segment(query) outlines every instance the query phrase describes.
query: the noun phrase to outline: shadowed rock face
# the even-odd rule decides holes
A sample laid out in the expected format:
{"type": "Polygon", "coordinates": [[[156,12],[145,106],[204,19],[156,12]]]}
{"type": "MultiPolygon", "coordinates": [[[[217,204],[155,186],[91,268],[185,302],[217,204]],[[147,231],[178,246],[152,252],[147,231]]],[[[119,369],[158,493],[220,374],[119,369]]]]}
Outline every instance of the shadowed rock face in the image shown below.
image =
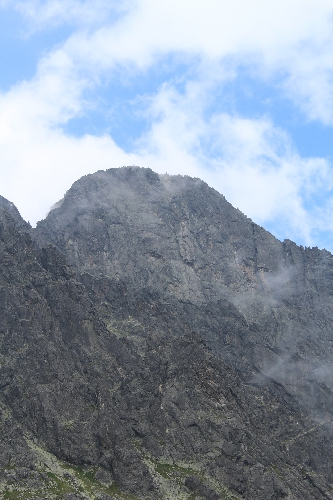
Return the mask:
{"type": "Polygon", "coordinates": [[[332,257],[327,251],[300,248],[288,241],[282,243],[234,209],[221,195],[196,178],[159,176],[148,169],[124,168],[98,172],[77,181],[53,211],[32,231],[10,202],[0,197],[0,422],[3,438],[0,448],[0,488],[3,496],[22,487],[22,498],[113,499],[139,498],[163,499],[180,498],[309,499],[331,498],[333,433],[331,425],[332,405],[330,366],[332,257]]]}

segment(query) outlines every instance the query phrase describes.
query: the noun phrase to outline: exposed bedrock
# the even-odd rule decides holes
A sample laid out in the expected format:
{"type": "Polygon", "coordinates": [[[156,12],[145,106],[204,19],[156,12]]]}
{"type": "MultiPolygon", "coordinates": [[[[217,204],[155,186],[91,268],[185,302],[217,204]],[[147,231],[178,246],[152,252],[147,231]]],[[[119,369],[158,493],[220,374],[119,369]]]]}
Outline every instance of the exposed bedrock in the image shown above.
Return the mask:
{"type": "Polygon", "coordinates": [[[148,169],[128,167],[95,173],[78,180],[49,214],[33,231],[10,202],[0,197],[0,420],[2,439],[0,447],[0,490],[5,499],[21,487],[22,498],[163,499],[317,499],[332,498],[332,349],[332,254],[316,249],[304,249],[287,240],[282,243],[235,209],[223,197],[200,180],[177,176],[160,176],[148,169]]]}

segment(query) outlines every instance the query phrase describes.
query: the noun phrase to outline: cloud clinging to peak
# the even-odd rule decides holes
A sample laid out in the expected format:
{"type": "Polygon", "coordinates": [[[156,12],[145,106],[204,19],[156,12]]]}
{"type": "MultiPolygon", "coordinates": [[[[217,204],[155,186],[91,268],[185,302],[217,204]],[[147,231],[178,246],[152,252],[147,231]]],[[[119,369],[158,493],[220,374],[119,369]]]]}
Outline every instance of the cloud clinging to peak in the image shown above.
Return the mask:
{"type": "Polygon", "coordinates": [[[69,29],[51,49],[44,51],[39,60],[35,74],[31,79],[19,82],[0,95],[0,171],[1,193],[16,203],[24,216],[32,222],[39,220],[77,177],[99,169],[135,163],[161,172],[180,173],[201,177],[221,192],[233,203],[258,222],[307,244],[314,244],[317,232],[327,228],[331,209],[332,169],[330,159],[322,156],[304,157],[297,151],[291,133],[265,114],[259,112],[254,116],[243,116],[241,110],[232,110],[225,89],[238,81],[241,69],[255,81],[261,82],[300,112],[305,123],[316,121],[328,127],[333,126],[332,35],[333,5],[327,0],[255,1],[236,0],[231,3],[214,0],[200,1],[150,0],[97,1],[61,0],[2,0],[2,9],[16,9],[26,24],[26,37],[34,38],[36,32],[47,32],[65,24],[69,29]],[[124,90],[131,88],[135,97],[127,101],[127,108],[145,124],[126,149],[118,144],[110,131],[118,127],[111,111],[108,115],[111,125],[100,132],[69,133],[67,125],[90,115],[101,107],[113,109],[118,96],[112,95],[112,102],[99,92],[115,83],[124,90]],[[163,70],[166,76],[153,85],[150,75],[163,70]],[[135,90],[135,82],[145,76],[148,84],[135,90]],[[318,192],[326,193],[321,200],[318,192]]]}

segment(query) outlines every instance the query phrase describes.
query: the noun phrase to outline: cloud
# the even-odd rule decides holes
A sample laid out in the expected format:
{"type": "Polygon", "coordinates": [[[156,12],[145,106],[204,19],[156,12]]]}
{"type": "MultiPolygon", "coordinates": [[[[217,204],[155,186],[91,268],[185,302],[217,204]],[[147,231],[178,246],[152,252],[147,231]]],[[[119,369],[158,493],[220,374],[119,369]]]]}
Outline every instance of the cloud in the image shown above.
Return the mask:
{"type": "Polygon", "coordinates": [[[326,125],[333,125],[333,60],[331,56],[333,49],[333,33],[331,33],[327,40],[321,40],[311,44],[305,43],[289,55],[289,61],[283,63],[289,69],[289,73],[282,83],[282,87],[286,94],[304,113],[308,120],[317,120],[326,125]]]}
{"type": "MultiPolygon", "coordinates": [[[[140,0],[135,2],[111,2],[107,4],[114,10],[121,10],[127,14],[120,19],[118,28],[108,30],[104,19],[102,32],[111,40],[121,34],[121,41],[129,55],[133,51],[160,52],[179,51],[201,53],[207,56],[220,58],[233,53],[259,51],[272,56],[281,58],[280,48],[292,46],[306,40],[327,40],[331,33],[330,16],[333,10],[331,2],[324,0],[295,0],[291,1],[281,0],[272,0],[269,4],[264,0],[260,0],[250,3],[245,0],[236,0],[229,4],[215,0],[207,0],[204,4],[197,0],[184,0],[180,2],[173,0],[162,0],[157,3],[152,0],[140,0]]],[[[65,18],[71,11],[79,20],[83,12],[105,8],[105,3],[99,0],[100,5],[90,1],[81,2],[70,0],[65,3],[60,0],[50,0],[46,2],[25,2],[35,22],[39,22],[38,18],[53,19],[47,12],[60,12],[65,18]],[[36,7],[31,10],[31,4],[36,7]]],[[[96,37],[89,38],[91,42],[98,41],[99,32],[96,37]]],[[[108,45],[103,51],[108,52],[108,45]]],[[[19,7],[23,9],[22,4],[18,3],[19,7]]]]}
{"type": "Polygon", "coordinates": [[[73,25],[77,27],[85,28],[116,20],[128,10],[133,3],[131,0],[115,0],[111,1],[101,0],[23,0],[2,0],[1,6],[11,6],[21,14],[28,23],[28,28],[30,35],[36,31],[52,28],[65,23],[73,25]]]}
{"type": "Polygon", "coordinates": [[[330,125],[333,114],[331,70],[332,2],[323,0],[256,1],[236,0],[231,3],[209,0],[204,3],[198,1],[146,0],[119,2],[64,0],[8,1],[2,5],[15,7],[29,22],[27,29],[31,37],[35,31],[66,23],[74,25],[71,35],[40,60],[36,74],[32,80],[19,84],[0,96],[0,130],[1,194],[15,202],[25,217],[34,223],[43,216],[54,202],[61,198],[72,182],[82,175],[99,169],[132,164],[150,167],[159,172],[180,173],[201,177],[221,192],[236,206],[259,223],[271,222],[290,238],[292,234],[311,245],[318,216],[329,221],[330,205],[317,204],[313,199],[318,191],[328,192],[332,187],[331,165],[323,158],[302,158],[293,147],[290,137],[267,117],[250,119],[221,110],[214,96],[222,92],[226,82],[236,78],[239,64],[248,67],[257,77],[279,86],[304,112],[309,119],[318,119],[330,125]],[[97,92],[101,82],[117,77],[120,69],[125,77],[134,81],[136,76],[147,72],[169,54],[175,54],[184,64],[183,73],[177,73],[152,93],[137,98],[133,105],[133,113],[140,109],[148,126],[130,153],[126,153],[106,134],[76,138],[65,132],[65,125],[71,119],[82,116],[98,105],[86,94],[90,90],[97,92]]]}
{"type": "MultiPolygon", "coordinates": [[[[314,243],[311,233],[316,223],[303,205],[304,196],[311,197],[311,193],[331,188],[332,182],[328,161],[321,159],[302,159],[294,150],[287,134],[273,125],[267,118],[252,120],[223,113],[216,113],[206,116],[206,107],[210,104],[209,95],[214,93],[214,87],[218,84],[211,79],[186,82],[184,92],[179,92],[174,85],[165,84],[156,95],[147,99],[144,110],[147,120],[151,125],[147,132],[137,142],[131,154],[124,153],[108,135],[97,137],[87,135],[81,138],[67,136],[59,126],[80,111],[80,80],[71,93],[67,92],[68,79],[59,77],[58,57],[46,60],[46,68],[42,66],[35,80],[15,88],[0,99],[0,138],[2,162],[10,167],[3,194],[25,209],[23,215],[34,223],[44,215],[51,204],[60,199],[70,184],[82,175],[100,169],[131,164],[137,164],[149,167],[161,173],[185,174],[202,178],[226,196],[228,200],[257,222],[264,224],[270,221],[283,220],[284,230],[297,236],[308,244],[314,243]],[[19,136],[20,148],[15,147],[19,136]]],[[[71,83],[71,64],[65,65],[60,57],[60,66],[71,83]]]]}
{"type": "Polygon", "coordinates": [[[166,54],[177,53],[187,61],[189,57],[198,57],[202,60],[213,60],[224,64],[233,58],[236,64],[245,64],[255,69],[257,77],[269,79],[274,86],[276,75],[280,77],[280,86],[290,98],[297,103],[310,119],[317,119],[330,124],[333,116],[332,75],[332,26],[333,6],[329,0],[278,0],[249,2],[245,0],[236,0],[231,3],[209,0],[203,3],[198,0],[162,0],[158,2],[151,0],[115,0],[108,2],[104,0],[7,0],[7,6],[11,5],[29,20],[29,29],[49,28],[56,24],[70,22],[77,28],[61,48],[71,60],[77,71],[89,73],[90,77],[110,71],[116,65],[122,65],[129,73],[146,69],[166,54]]]}
{"type": "Polygon", "coordinates": [[[234,59],[235,64],[246,64],[254,70],[257,78],[267,79],[275,86],[275,77],[279,77],[281,88],[290,99],[295,102],[310,120],[315,119],[327,124],[332,124],[333,109],[332,54],[332,24],[333,8],[331,2],[325,0],[317,1],[310,0],[276,1],[267,2],[260,0],[253,2],[238,0],[229,4],[212,0],[204,2],[185,0],[181,3],[174,0],[155,2],[151,0],[129,1],[107,3],[101,0],[97,4],[88,0],[84,2],[76,1],[50,0],[46,2],[20,2],[15,5],[38,26],[54,22],[69,20],[93,29],[75,32],[64,45],[63,49],[81,72],[83,67],[91,73],[110,71],[116,65],[121,65],[132,74],[139,70],[145,70],[165,54],[178,53],[187,61],[189,57],[198,57],[202,60],[218,61],[222,64],[230,64],[230,59],[234,59]]]}
{"type": "Polygon", "coordinates": [[[287,238],[293,235],[308,245],[315,243],[311,233],[318,225],[318,221],[305,206],[304,199],[311,200],[314,194],[329,192],[333,187],[333,175],[328,161],[320,158],[301,158],[294,149],[289,136],[266,118],[256,119],[247,119],[225,113],[216,113],[206,117],[205,104],[209,100],[204,94],[213,92],[211,86],[200,82],[191,82],[184,93],[180,93],[172,86],[165,85],[151,102],[150,109],[152,126],[150,130],[137,144],[140,157],[147,159],[153,156],[164,159],[170,173],[177,173],[180,164],[182,169],[204,179],[212,186],[225,195],[230,202],[260,224],[274,223],[287,238]]]}

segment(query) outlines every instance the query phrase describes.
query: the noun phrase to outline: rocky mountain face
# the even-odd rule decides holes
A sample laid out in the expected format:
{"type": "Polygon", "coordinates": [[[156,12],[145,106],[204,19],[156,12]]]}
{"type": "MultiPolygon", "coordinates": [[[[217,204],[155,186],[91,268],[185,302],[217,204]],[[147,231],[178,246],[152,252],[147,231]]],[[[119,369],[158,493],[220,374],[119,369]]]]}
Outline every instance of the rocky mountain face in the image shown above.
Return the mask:
{"type": "Polygon", "coordinates": [[[333,335],[333,256],[324,250],[299,247],[290,241],[280,242],[233,207],[222,196],[199,179],[177,176],[159,176],[149,169],[129,167],[98,172],[78,180],[45,219],[32,230],[12,204],[0,196],[0,450],[0,491],[3,498],[68,499],[246,499],[251,500],[300,499],[332,499],[333,403],[332,349],[333,335]]]}
{"type": "Polygon", "coordinates": [[[331,369],[333,361],[332,341],[333,321],[333,257],[329,252],[299,247],[290,241],[281,242],[235,209],[218,193],[199,180],[181,177],[160,176],[147,169],[128,168],[110,170],[82,178],[68,191],[60,207],[52,211],[46,219],[37,225],[36,238],[42,245],[50,241],[59,248],[74,268],[104,318],[135,316],[142,318],[144,324],[172,335],[181,335],[185,328],[195,331],[215,354],[251,378],[260,373],[276,380],[297,396],[306,399],[306,404],[320,416],[331,406],[330,392],[332,385],[331,369]]]}

